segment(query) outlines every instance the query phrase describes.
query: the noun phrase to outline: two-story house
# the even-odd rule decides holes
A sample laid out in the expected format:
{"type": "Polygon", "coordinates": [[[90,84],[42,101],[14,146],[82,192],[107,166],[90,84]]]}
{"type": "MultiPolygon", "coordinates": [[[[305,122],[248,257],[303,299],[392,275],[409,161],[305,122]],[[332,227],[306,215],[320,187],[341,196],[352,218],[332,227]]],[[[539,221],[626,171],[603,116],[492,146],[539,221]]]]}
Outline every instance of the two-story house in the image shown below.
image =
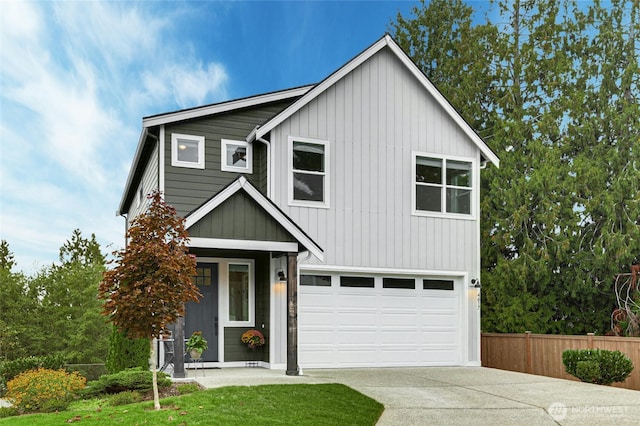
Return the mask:
{"type": "Polygon", "coordinates": [[[190,302],[179,337],[201,329],[210,344],[203,357],[206,366],[240,366],[253,359],[266,368],[286,368],[288,374],[298,374],[299,368],[480,365],[480,317],[479,294],[480,261],[479,190],[480,171],[489,163],[498,166],[499,160],[390,36],[386,35],[318,84],[147,117],[118,211],[130,221],[147,207],[145,195],[157,188],[185,219],[191,237],[190,249],[198,261],[196,282],[204,296],[198,304],[190,302]],[[264,333],[267,344],[253,353],[240,340],[241,334],[252,327],[264,333]]]}

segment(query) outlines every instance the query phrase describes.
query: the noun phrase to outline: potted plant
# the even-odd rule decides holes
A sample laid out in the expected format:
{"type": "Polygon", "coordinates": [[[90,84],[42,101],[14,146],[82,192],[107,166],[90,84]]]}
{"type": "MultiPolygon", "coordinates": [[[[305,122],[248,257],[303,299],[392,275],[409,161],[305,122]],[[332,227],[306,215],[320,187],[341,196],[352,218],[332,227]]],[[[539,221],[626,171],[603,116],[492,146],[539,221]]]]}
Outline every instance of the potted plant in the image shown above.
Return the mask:
{"type": "Polygon", "coordinates": [[[200,359],[203,353],[208,347],[206,339],[202,335],[202,331],[194,331],[186,343],[187,350],[189,350],[191,358],[194,359],[200,359]]]}
{"type": "Polygon", "coordinates": [[[265,339],[263,335],[260,331],[253,329],[248,330],[242,334],[241,339],[242,342],[248,345],[249,349],[253,350],[257,347],[261,346],[265,344],[265,339]]]}

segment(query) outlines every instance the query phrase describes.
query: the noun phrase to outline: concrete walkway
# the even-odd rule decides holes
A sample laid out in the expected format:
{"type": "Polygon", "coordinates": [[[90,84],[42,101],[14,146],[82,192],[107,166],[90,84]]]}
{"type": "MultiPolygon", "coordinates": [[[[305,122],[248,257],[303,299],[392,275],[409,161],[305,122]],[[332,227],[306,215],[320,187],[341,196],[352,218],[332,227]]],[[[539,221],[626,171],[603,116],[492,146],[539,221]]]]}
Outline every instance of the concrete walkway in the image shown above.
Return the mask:
{"type": "Polygon", "coordinates": [[[200,370],[195,378],[191,370],[188,375],[207,387],[292,383],[343,383],[384,404],[385,410],[378,425],[462,425],[466,424],[481,425],[489,424],[510,425],[575,425],[640,424],[640,392],[623,389],[479,367],[432,367],[428,368],[405,368],[306,370],[303,376],[295,377],[286,376],[283,371],[269,370],[258,368],[234,368],[215,370],[206,370],[204,378],[200,370]]]}

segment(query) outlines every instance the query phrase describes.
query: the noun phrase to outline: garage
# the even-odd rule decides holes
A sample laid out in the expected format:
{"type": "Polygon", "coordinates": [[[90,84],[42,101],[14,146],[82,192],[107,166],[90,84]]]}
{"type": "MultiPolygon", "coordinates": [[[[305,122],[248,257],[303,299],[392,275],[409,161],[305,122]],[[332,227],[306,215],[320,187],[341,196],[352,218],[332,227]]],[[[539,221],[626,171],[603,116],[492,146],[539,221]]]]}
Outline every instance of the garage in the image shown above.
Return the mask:
{"type": "Polygon", "coordinates": [[[299,363],[302,368],[338,368],[404,366],[445,366],[462,364],[461,343],[461,307],[460,286],[463,281],[461,277],[369,275],[365,274],[353,275],[322,273],[314,273],[303,271],[300,276],[298,321],[299,333],[299,363]]]}

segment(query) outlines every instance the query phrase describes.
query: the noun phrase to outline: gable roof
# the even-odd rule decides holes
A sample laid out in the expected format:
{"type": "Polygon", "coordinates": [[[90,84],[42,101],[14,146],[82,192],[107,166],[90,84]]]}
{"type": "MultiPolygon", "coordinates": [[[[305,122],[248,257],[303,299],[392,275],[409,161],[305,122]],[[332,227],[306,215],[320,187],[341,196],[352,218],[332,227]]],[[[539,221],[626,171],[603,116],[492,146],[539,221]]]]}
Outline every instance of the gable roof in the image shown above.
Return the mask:
{"type": "MultiPolygon", "coordinates": [[[[276,206],[271,200],[266,197],[251,184],[243,175],[238,178],[210,199],[185,217],[185,227],[187,230],[193,226],[226,201],[239,191],[243,191],[256,203],[276,222],[286,230],[299,244],[303,246],[316,257],[321,261],[324,259],[323,251],[298,225],[276,206]]],[[[191,240],[192,245],[206,243],[206,238],[193,237],[191,240]]]]}
{"type": "Polygon", "coordinates": [[[262,138],[272,130],[314,99],[382,49],[388,47],[435,99],[437,103],[441,106],[480,150],[484,158],[499,167],[499,159],[482,139],[455,109],[450,103],[395,41],[390,35],[386,34],[379,40],[307,92],[303,96],[263,125],[250,135],[252,139],[262,138]]]}
{"type": "Polygon", "coordinates": [[[292,98],[301,96],[308,92],[315,85],[309,85],[262,94],[213,104],[145,117],[143,119],[143,127],[146,128],[153,126],[170,123],[217,114],[234,110],[263,104],[292,98]]]}

